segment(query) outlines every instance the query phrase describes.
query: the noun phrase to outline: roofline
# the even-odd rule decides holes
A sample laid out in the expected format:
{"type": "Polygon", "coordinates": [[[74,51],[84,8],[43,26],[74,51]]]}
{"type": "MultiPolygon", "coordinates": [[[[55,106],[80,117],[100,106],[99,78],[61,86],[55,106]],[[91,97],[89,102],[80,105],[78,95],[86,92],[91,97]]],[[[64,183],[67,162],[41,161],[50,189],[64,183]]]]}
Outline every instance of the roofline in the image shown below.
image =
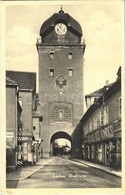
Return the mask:
{"type": "Polygon", "coordinates": [[[97,90],[96,90],[93,92],[89,94],[87,94],[86,93],[85,98],[92,97],[99,97],[97,96],[101,97],[101,94],[102,96],[105,92],[106,87],[110,88],[115,82],[110,83],[109,85],[105,85],[101,88],[97,90]],[[101,93],[98,92],[100,91],[103,90],[103,92],[101,93]]]}
{"type": "Polygon", "coordinates": [[[104,103],[103,100],[103,99],[106,100],[110,97],[112,96],[110,95],[113,95],[115,91],[117,91],[121,86],[121,79],[120,79],[115,82],[113,84],[110,88],[106,91],[105,92],[102,96],[98,98],[98,104],[92,104],[89,108],[85,113],[81,119],[80,122],[83,123],[84,123],[87,118],[90,114],[104,103]]]}
{"type": "Polygon", "coordinates": [[[24,71],[20,71],[16,70],[18,71],[14,70],[6,70],[6,72],[15,72],[20,73],[18,72],[23,73],[27,73],[34,74],[38,74],[35,72],[24,71]]]}
{"type": "Polygon", "coordinates": [[[76,44],[63,44],[65,43],[61,44],[56,44],[58,43],[53,44],[41,43],[36,43],[37,48],[39,46],[49,46],[53,47],[58,46],[60,47],[65,46],[69,47],[70,46],[76,47],[81,46],[85,47],[86,45],[84,41],[83,43],[78,44],[80,43],[76,44]]]}

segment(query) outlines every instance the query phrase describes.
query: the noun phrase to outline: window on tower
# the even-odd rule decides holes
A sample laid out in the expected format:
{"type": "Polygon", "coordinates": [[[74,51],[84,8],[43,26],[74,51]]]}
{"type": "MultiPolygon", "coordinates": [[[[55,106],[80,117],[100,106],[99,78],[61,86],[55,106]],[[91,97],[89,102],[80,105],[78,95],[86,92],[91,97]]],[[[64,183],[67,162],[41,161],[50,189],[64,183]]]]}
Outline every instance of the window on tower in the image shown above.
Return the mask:
{"type": "Polygon", "coordinates": [[[49,59],[54,59],[54,51],[50,51],[49,54],[49,59]]]}
{"type": "Polygon", "coordinates": [[[49,69],[49,76],[52,77],[54,76],[54,69],[50,68],[52,69],[49,69]]]}
{"type": "Polygon", "coordinates": [[[73,75],[73,69],[69,69],[68,72],[69,73],[69,77],[72,77],[73,75]]]}
{"type": "Polygon", "coordinates": [[[59,113],[59,119],[63,119],[63,110],[60,110],[59,113]]]}
{"type": "Polygon", "coordinates": [[[68,57],[68,59],[72,59],[73,55],[72,57],[72,52],[69,52],[68,57]]]}

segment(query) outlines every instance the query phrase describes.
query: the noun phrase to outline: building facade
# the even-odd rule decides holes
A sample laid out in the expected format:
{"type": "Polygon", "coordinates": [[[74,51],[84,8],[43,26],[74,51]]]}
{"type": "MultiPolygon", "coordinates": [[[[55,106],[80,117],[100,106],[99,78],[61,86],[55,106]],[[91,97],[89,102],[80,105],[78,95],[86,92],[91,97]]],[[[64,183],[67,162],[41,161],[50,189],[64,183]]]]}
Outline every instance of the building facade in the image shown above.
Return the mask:
{"type": "MultiPolygon", "coordinates": [[[[81,27],[79,23],[68,14],[63,12],[62,7],[59,13],[54,14],[43,23],[40,29],[40,37],[37,42],[37,49],[39,57],[39,88],[40,110],[42,117],[43,115],[42,132],[41,132],[43,139],[43,153],[44,157],[48,157],[53,154],[52,147],[51,148],[52,141],[52,137],[59,138],[65,138],[70,137],[81,116],[83,115],[83,57],[85,49],[85,44],[83,41],[83,35],[81,27]]],[[[71,143],[74,145],[74,138],[71,143]]]]}
{"type": "Polygon", "coordinates": [[[83,143],[82,145],[83,157],[86,161],[87,160],[97,163],[103,164],[114,168],[121,168],[121,69],[118,73],[118,77],[116,81],[109,87],[99,99],[91,105],[84,115],[81,120],[81,122],[83,125],[83,143]]]}
{"type": "MultiPolygon", "coordinates": [[[[33,160],[34,155],[33,146],[34,137],[33,132],[33,110],[37,109],[36,108],[35,102],[36,88],[36,74],[34,73],[25,72],[11,71],[6,71],[6,75],[10,78],[14,80],[18,83],[19,87],[19,91],[18,100],[19,103],[22,108],[21,123],[18,133],[17,143],[18,147],[18,161],[23,161],[23,164],[32,163],[33,163],[34,158],[33,160]]],[[[7,118],[9,117],[8,115],[9,111],[7,111],[7,118]]]]}
{"type": "Polygon", "coordinates": [[[8,169],[15,170],[17,166],[18,152],[17,147],[18,149],[18,143],[17,141],[19,129],[21,128],[21,121],[20,119],[22,111],[22,107],[20,105],[18,101],[18,83],[11,79],[7,77],[6,78],[6,167],[8,171],[8,169]]]}

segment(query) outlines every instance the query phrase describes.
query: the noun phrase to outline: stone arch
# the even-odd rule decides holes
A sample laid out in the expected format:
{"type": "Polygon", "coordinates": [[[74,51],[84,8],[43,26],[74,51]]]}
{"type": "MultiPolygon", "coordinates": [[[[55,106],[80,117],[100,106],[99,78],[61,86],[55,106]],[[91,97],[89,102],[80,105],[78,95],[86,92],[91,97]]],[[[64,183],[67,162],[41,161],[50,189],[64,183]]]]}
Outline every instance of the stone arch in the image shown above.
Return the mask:
{"type": "Polygon", "coordinates": [[[55,133],[51,136],[50,141],[51,145],[55,139],[61,138],[68,139],[71,143],[72,141],[71,136],[67,133],[63,131],[59,131],[55,133]]]}
{"type": "MultiPolygon", "coordinates": [[[[69,140],[71,144],[71,147],[72,145],[71,141],[72,142],[71,136],[67,133],[63,131],[60,131],[56,132],[51,136],[50,141],[50,155],[56,155],[57,152],[56,151],[55,153],[56,149],[59,149],[54,147],[53,149],[53,142],[57,139],[63,138],[69,140]]],[[[63,155],[61,153],[58,154],[63,155]]]]}

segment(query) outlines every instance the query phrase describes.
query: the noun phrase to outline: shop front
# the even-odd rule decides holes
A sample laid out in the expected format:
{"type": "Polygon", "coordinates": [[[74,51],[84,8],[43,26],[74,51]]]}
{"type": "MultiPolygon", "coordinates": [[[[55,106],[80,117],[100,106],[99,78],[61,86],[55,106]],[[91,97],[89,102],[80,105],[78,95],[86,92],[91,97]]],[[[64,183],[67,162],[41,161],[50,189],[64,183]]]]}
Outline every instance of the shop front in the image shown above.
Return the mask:
{"type": "Polygon", "coordinates": [[[84,145],[83,148],[85,159],[90,161],[108,166],[115,168],[121,168],[121,128],[120,128],[121,126],[118,121],[118,126],[117,123],[116,123],[102,127],[99,129],[87,135],[87,141],[84,145]],[[116,128],[117,126],[118,128],[118,129],[116,128]]]}
{"type": "Polygon", "coordinates": [[[11,129],[11,131],[9,131],[10,129],[8,130],[7,128],[6,137],[6,166],[7,170],[15,170],[17,166],[17,155],[16,146],[17,148],[16,141],[16,131],[15,129],[11,129]]]}
{"type": "Polygon", "coordinates": [[[30,136],[19,136],[18,139],[18,160],[22,160],[24,165],[28,163],[33,164],[33,158],[32,143],[32,137],[30,136]]]}

